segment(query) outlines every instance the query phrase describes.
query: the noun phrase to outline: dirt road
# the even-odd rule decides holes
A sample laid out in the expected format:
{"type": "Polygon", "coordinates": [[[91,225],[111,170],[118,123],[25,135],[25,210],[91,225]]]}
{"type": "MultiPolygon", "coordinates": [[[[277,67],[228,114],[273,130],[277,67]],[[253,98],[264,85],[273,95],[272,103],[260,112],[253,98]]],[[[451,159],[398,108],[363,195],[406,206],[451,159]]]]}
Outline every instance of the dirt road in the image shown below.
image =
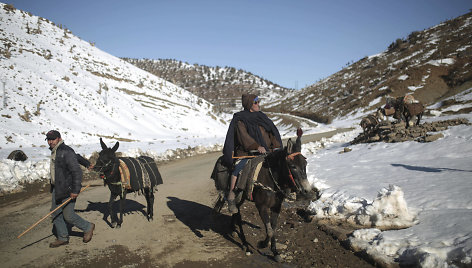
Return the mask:
{"type": "MultiPolygon", "coordinates": [[[[276,263],[268,256],[269,250],[255,250],[252,256],[246,257],[241,249],[238,238],[233,239],[226,234],[230,218],[225,207],[222,215],[213,217],[211,211],[216,195],[213,182],[209,177],[215,161],[221,153],[213,153],[175,161],[158,166],[165,183],[157,188],[154,221],[148,222],[145,217],[145,200],[143,196],[129,194],[125,212],[124,223],[120,229],[111,229],[106,218],[109,192],[100,180],[85,181],[83,185],[92,184],[89,188],[80,195],[76,205],[78,214],[97,225],[91,242],[87,244],[82,243],[82,232],[74,228],[68,245],[53,249],[48,246],[55,238],[51,235],[52,224],[49,218],[17,240],[17,236],[50,211],[50,196],[49,192],[33,193],[26,198],[3,201],[0,205],[0,257],[3,267],[175,267],[198,267],[214,265],[225,267],[318,267],[334,266],[355,267],[370,267],[367,263],[357,257],[351,252],[340,246],[339,242],[326,235],[312,223],[304,222],[293,205],[285,209],[280,220],[279,236],[280,250],[284,258],[283,263],[276,263]]],[[[264,229],[252,203],[246,203],[243,214],[248,241],[253,245],[264,236],[264,229]]],[[[335,133],[326,133],[317,137],[333,135],[335,133]]],[[[312,136],[305,140],[317,138],[312,136]]]]}

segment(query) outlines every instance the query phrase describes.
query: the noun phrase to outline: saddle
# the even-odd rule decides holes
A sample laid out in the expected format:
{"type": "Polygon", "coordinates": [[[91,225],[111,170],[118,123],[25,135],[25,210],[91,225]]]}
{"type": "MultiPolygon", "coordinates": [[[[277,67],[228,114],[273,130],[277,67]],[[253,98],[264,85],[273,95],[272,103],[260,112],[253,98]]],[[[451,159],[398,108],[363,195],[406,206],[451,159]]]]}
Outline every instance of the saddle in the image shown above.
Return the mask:
{"type": "MultiPolygon", "coordinates": [[[[248,160],[248,161],[238,177],[235,187],[235,189],[244,190],[247,194],[247,198],[252,202],[252,195],[254,184],[257,180],[260,171],[265,158],[264,154],[253,158],[248,160]]],[[[223,156],[218,158],[215,164],[211,177],[215,182],[215,186],[218,191],[222,191],[227,192],[229,188],[230,179],[231,175],[231,168],[228,167],[222,164],[223,156]]]]}
{"type": "Polygon", "coordinates": [[[260,155],[256,157],[248,160],[247,164],[244,167],[240,174],[236,183],[235,188],[245,190],[247,194],[247,198],[252,202],[252,194],[255,182],[257,182],[257,179],[262,166],[265,159],[265,155],[260,155]]]}
{"type": "Polygon", "coordinates": [[[130,172],[125,162],[120,159],[119,162],[120,163],[119,168],[121,179],[121,183],[123,188],[129,190],[131,189],[130,178],[130,172]]]}

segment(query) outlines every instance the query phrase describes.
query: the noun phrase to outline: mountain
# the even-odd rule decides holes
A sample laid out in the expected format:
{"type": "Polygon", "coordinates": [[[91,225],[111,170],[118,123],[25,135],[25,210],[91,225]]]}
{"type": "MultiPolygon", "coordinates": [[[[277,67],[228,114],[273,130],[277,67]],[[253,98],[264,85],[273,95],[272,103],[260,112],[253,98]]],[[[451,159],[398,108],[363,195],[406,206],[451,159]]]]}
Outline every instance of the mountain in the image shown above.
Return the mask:
{"type": "Polygon", "coordinates": [[[211,67],[203,65],[193,64],[193,65],[173,59],[142,59],[122,58],[125,60],[144,70],[173,83],[216,105],[219,110],[227,112],[233,112],[241,110],[241,95],[244,93],[254,93],[260,96],[264,102],[273,102],[281,99],[288,93],[294,90],[285,88],[251,73],[240,69],[236,69],[232,67],[211,67]]]}
{"type": "Polygon", "coordinates": [[[399,38],[389,46],[387,50],[377,55],[365,57],[323,80],[302,90],[289,92],[285,98],[266,105],[269,110],[300,115],[321,122],[328,123],[337,118],[353,115],[361,115],[383,105],[387,96],[396,97],[410,94],[425,104],[432,104],[459,93],[472,87],[472,12],[424,30],[412,32],[406,39],[399,38]]]}
{"type": "Polygon", "coordinates": [[[78,143],[98,143],[98,137],[104,137],[122,141],[163,142],[167,140],[178,140],[180,136],[211,139],[218,133],[226,134],[227,126],[226,119],[216,110],[213,104],[172,83],[140,69],[125,61],[106,53],[95,47],[93,43],[86,42],[75,36],[68,30],[45,19],[16,9],[11,5],[0,3],[0,92],[0,149],[11,148],[44,146],[44,134],[51,129],[58,129],[67,136],[68,140],[78,143]]]}

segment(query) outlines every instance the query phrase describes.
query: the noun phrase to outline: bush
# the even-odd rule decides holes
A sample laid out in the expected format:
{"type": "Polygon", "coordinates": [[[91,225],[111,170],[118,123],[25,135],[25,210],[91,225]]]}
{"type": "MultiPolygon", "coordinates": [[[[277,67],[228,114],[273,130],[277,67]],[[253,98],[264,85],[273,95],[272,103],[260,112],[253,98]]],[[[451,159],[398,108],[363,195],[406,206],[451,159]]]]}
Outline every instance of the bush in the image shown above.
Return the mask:
{"type": "Polygon", "coordinates": [[[14,6],[11,4],[5,4],[3,8],[8,12],[12,12],[16,10],[14,6]]]}

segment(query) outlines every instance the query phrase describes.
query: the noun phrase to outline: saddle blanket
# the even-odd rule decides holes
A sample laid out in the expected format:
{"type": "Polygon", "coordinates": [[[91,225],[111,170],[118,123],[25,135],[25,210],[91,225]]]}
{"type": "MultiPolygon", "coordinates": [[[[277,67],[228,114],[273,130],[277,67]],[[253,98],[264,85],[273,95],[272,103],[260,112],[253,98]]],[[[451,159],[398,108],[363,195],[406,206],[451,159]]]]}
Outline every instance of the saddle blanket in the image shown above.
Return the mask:
{"type": "Polygon", "coordinates": [[[163,183],[162,178],[158,170],[157,165],[154,160],[150,157],[144,156],[140,156],[136,158],[126,157],[119,157],[120,163],[120,171],[122,179],[122,183],[124,188],[129,190],[136,191],[142,190],[145,188],[149,188],[153,189],[158,185],[163,183]]]}
{"type": "Polygon", "coordinates": [[[238,180],[236,183],[236,188],[241,189],[246,191],[246,195],[248,199],[252,201],[252,195],[254,184],[257,180],[258,176],[263,164],[265,157],[263,154],[254,158],[248,160],[248,161],[239,175],[238,180]]]}

